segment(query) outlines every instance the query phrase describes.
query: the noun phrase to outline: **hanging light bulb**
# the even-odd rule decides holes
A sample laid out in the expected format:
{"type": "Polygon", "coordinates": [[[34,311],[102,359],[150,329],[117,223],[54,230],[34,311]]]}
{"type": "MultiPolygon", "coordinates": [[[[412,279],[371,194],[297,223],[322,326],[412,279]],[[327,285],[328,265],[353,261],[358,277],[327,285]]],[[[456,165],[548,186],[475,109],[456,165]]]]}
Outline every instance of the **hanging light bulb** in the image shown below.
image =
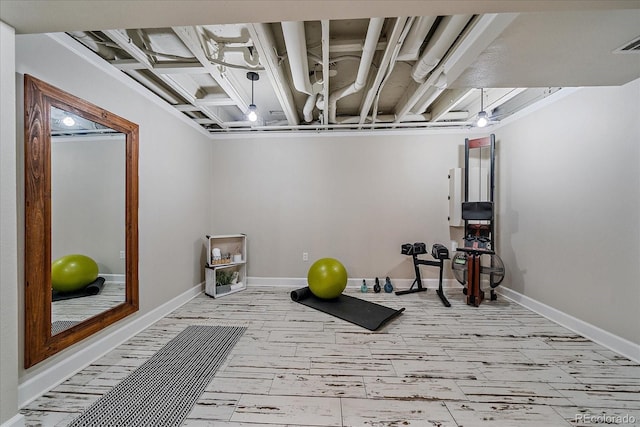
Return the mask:
{"type": "Polygon", "coordinates": [[[255,122],[257,119],[257,108],[254,102],[254,82],[259,80],[259,75],[255,72],[251,71],[247,72],[246,76],[251,82],[251,103],[248,108],[247,117],[248,121],[255,122]]]}
{"type": "Polygon", "coordinates": [[[480,111],[477,118],[476,125],[479,127],[485,127],[488,123],[487,113],[484,111],[480,111]]]}
{"type": "Polygon", "coordinates": [[[481,88],[481,111],[478,113],[476,122],[476,126],[480,127],[484,127],[487,126],[488,122],[488,116],[486,112],[484,111],[483,104],[484,95],[483,88],[481,88]]]}
{"type": "Polygon", "coordinates": [[[249,111],[247,115],[248,120],[252,122],[255,122],[257,119],[257,114],[256,110],[257,108],[255,104],[250,104],[249,107],[249,111]]]}

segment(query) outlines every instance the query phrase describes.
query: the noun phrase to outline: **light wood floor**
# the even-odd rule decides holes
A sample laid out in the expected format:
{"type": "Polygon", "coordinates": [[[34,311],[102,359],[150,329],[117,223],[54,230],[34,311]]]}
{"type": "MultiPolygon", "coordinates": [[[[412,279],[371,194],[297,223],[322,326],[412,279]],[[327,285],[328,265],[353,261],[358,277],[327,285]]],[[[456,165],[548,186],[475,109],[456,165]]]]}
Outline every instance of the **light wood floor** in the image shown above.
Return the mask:
{"type": "Polygon", "coordinates": [[[286,288],[251,288],[216,300],[202,294],[23,409],[27,426],[64,426],[89,405],[136,368],[186,326],[194,324],[248,326],[247,330],[189,415],[183,426],[508,426],[593,426],[601,415],[600,421],[636,420],[631,425],[640,425],[640,366],[504,298],[493,302],[487,301],[477,308],[465,305],[460,288],[447,291],[453,307],[443,307],[432,289],[425,293],[397,296],[390,294],[360,294],[355,288],[347,293],[394,308],[406,307],[405,313],[377,332],[371,332],[291,301],[286,288]]]}

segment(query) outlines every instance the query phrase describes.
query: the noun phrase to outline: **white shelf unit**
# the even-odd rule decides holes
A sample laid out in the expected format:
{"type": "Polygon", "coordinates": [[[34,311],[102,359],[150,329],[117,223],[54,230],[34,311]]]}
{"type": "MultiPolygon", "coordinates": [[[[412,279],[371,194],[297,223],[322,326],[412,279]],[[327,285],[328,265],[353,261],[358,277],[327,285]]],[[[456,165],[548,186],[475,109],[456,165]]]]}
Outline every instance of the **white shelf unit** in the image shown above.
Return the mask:
{"type": "Polygon", "coordinates": [[[246,272],[247,260],[247,246],[246,235],[242,234],[232,234],[228,235],[207,235],[207,261],[205,267],[205,293],[211,297],[216,298],[234,293],[246,289],[247,283],[247,276],[246,272]],[[236,276],[233,283],[227,283],[229,276],[236,276]]]}

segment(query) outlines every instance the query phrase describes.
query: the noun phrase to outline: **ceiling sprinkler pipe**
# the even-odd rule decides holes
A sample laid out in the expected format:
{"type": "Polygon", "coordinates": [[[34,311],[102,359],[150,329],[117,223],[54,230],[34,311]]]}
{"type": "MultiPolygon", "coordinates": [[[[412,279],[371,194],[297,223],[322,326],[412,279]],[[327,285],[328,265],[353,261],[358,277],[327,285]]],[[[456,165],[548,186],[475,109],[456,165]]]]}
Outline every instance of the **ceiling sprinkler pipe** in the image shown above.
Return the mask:
{"type": "Polygon", "coordinates": [[[357,92],[364,88],[377,46],[378,41],[384,22],[384,18],[371,18],[369,24],[363,49],[362,56],[355,81],[350,85],[334,92],[329,95],[329,123],[336,123],[336,115],[337,101],[342,98],[357,92]]]}

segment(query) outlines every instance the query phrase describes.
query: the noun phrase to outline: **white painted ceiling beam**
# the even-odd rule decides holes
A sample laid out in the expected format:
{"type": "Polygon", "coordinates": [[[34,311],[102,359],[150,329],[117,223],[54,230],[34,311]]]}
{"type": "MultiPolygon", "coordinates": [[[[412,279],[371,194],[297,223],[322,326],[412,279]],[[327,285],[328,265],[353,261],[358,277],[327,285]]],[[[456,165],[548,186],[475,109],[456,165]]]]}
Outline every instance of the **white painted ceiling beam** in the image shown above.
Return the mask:
{"type": "Polygon", "coordinates": [[[286,80],[285,74],[275,50],[275,43],[273,34],[268,24],[249,24],[247,26],[252,40],[261,60],[261,64],[265,69],[268,78],[273,88],[277,98],[290,125],[297,125],[300,123],[292,92],[286,80]]]}
{"type": "Polygon", "coordinates": [[[219,66],[211,63],[205,51],[200,37],[196,28],[191,26],[187,27],[172,27],[172,29],[185,45],[213,78],[220,87],[230,98],[234,100],[238,108],[242,111],[247,113],[250,100],[248,96],[242,93],[237,88],[241,86],[234,76],[230,73],[222,74],[219,66]]]}
{"type": "MultiPolygon", "coordinates": [[[[397,122],[402,121],[403,116],[410,112],[434,84],[441,91],[456,80],[472,63],[504,30],[517,16],[517,14],[487,14],[479,17],[462,38],[450,51],[447,55],[433,71],[426,81],[413,90],[415,86],[411,85],[405,94],[403,103],[396,106],[397,122]]],[[[413,111],[417,113],[423,112],[430,106],[423,103],[419,111],[413,111]]]]}
{"type": "Polygon", "coordinates": [[[129,70],[134,70],[147,69],[147,67],[134,59],[119,59],[115,60],[109,61],[111,65],[122,71],[129,70]]]}
{"type": "Polygon", "coordinates": [[[154,65],[153,69],[156,73],[161,74],[200,74],[207,73],[207,70],[199,63],[166,62],[167,63],[158,63],[154,65]]]}
{"type": "Polygon", "coordinates": [[[461,88],[463,89],[459,89],[447,90],[431,106],[431,114],[433,122],[446,118],[447,113],[453,110],[472,94],[474,93],[474,89],[461,88]]]}

